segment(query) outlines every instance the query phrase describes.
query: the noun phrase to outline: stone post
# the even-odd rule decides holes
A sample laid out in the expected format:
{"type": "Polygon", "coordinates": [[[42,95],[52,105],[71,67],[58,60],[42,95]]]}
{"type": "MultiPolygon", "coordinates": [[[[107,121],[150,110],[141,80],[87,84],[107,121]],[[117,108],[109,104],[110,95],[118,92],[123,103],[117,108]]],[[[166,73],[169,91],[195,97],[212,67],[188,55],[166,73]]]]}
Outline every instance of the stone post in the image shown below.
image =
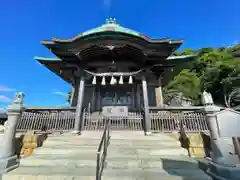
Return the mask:
{"type": "Polygon", "coordinates": [[[151,124],[150,120],[149,107],[148,94],[147,87],[147,83],[145,78],[143,75],[142,80],[142,85],[143,93],[144,109],[144,116],[145,114],[144,120],[145,118],[144,125],[144,129],[145,135],[147,135],[151,134],[151,124]]]}
{"type": "Polygon", "coordinates": [[[15,148],[16,150],[15,144],[15,140],[16,128],[18,120],[21,116],[23,109],[24,111],[23,104],[24,94],[22,93],[17,93],[14,100],[13,104],[9,105],[7,109],[8,120],[6,121],[3,138],[0,146],[0,172],[5,172],[9,170],[9,169],[13,169],[18,166],[17,161],[16,163],[17,157],[17,155],[15,155],[15,148]]]}
{"type": "Polygon", "coordinates": [[[220,113],[220,108],[215,106],[214,104],[210,93],[204,92],[202,98],[203,103],[209,128],[210,133],[211,147],[212,151],[211,158],[208,163],[206,168],[205,169],[207,174],[211,176],[214,180],[237,180],[240,176],[240,169],[239,164],[240,163],[236,164],[236,159],[239,158],[235,155],[230,155],[229,152],[229,147],[219,135],[218,117],[217,115],[219,111],[220,113]]]}
{"type": "Polygon", "coordinates": [[[232,164],[232,160],[229,154],[229,152],[228,148],[225,143],[219,136],[219,129],[218,124],[217,113],[220,112],[220,108],[214,105],[211,94],[206,92],[204,92],[202,102],[203,100],[204,109],[206,116],[210,134],[211,146],[212,151],[211,158],[213,162],[220,164],[232,164]]]}
{"type": "Polygon", "coordinates": [[[223,155],[221,152],[221,148],[219,143],[219,135],[217,122],[217,118],[216,113],[218,113],[220,110],[221,109],[215,106],[205,106],[204,110],[206,115],[208,125],[209,129],[211,143],[211,147],[212,151],[211,157],[214,162],[218,162],[223,155]]]}

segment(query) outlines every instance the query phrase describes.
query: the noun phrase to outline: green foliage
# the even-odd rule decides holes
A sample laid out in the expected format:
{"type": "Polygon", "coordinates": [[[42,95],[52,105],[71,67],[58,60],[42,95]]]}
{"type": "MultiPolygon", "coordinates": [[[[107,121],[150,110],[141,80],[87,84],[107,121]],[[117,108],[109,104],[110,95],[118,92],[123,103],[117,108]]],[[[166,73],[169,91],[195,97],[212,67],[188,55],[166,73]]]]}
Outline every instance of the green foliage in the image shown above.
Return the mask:
{"type": "Polygon", "coordinates": [[[216,103],[224,104],[227,106],[236,105],[240,104],[240,60],[236,56],[236,52],[240,52],[240,45],[236,45],[236,46],[229,48],[222,47],[217,49],[209,48],[204,48],[197,50],[186,49],[182,52],[178,52],[174,55],[184,55],[197,53],[198,55],[195,61],[191,63],[190,68],[186,69],[183,69],[181,73],[177,76],[167,85],[166,90],[172,92],[180,92],[186,97],[192,98],[194,100],[198,100],[199,96],[204,89],[212,93],[214,99],[216,103]]]}
{"type": "Polygon", "coordinates": [[[168,90],[172,91],[176,90],[183,93],[184,96],[195,100],[196,99],[197,99],[200,93],[199,86],[200,88],[200,83],[201,83],[200,79],[195,72],[191,72],[187,69],[183,69],[180,74],[175,77],[174,80],[169,83],[167,87],[168,89],[168,90]]]}

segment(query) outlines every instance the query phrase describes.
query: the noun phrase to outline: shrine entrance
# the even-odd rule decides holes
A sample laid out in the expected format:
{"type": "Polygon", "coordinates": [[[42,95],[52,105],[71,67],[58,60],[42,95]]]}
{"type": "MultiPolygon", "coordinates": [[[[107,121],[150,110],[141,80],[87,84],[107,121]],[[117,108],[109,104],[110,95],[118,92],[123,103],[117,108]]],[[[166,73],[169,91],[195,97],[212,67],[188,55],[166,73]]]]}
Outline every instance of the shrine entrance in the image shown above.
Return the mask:
{"type": "Polygon", "coordinates": [[[132,109],[135,107],[135,103],[134,98],[135,90],[134,85],[115,85],[113,86],[109,85],[107,86],[101,87],[100,92],[100,99],[101,107],[108,106],[126,106],[130,109],[132,109]]]}
{"type": "Polygon", "coordinates": [[[86,110],[85,109],[83,117],[84,119],[84,130],[103,130],[105,124],[109,119],[110,123],[111,129],[120,130],[130,130],[134,131],[143,130],[143,112],[139,111],[137,105],[137,99],[138,89],[136,84],[121,84],[109,85],[107,84],[103,86],[98,86],[97,91],[98,91],[96,99],[99,104],[99,108],[96,109],[91,112],[86,110]]]}

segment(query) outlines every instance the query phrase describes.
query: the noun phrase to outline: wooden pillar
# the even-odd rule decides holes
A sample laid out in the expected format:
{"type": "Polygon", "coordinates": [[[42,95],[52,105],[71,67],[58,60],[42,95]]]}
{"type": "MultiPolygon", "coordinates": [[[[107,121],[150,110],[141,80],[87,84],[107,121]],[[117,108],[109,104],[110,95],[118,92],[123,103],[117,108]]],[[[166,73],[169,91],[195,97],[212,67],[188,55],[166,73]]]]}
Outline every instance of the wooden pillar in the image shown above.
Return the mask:
{"type": "Polygon", "coordinates": [[[139,113],[141,110],[141,101],[140,90],[140,86],[141,85],[137,84],[137,90],[136,94],[137,92],[136,99],[137,106],[139,113]]]}
{"type": "Polygon", "coordinates": [[[78,78],[76,78],[74,83],[72,87],[72,92],[71,97],[70,104],[72,107],[76,107],[77,105],[78,94],[79,86],[80,79],[78,78]]]}
{"type": "Polygon", "coordinates": [[[143,75],[142,80],[142,87],[143,93],[144,109],[144,129],[145,135],[147,135],[151,133],[151,124],[150,120],[149,107],[148,97],[147,84],[145,77],[143,75]]]}
{"type": "Polygon", "coordinates": [[[84,76],[81,76],[79,85],[78,94],[78,98],[76,110],[75,120],[74,131],[75,133],[80,134],[82,129],[84,125],[82,117],[82,111],[84,95],[84,89],[85,83],[84,76]]]}
{"type": "Polygon", "coordinates": [[[96,99],[97,103],[97,110],[100,111],[101,111],[101,86],[99,86],[101,85],[97,86],[97,101],[96,99]]]}
{"type": "Polygon", "coordinates": [[[162,76],[160,76],[158,80],[158,86],[159,87],[155,88],[156,99],[156,103],[157,107],[163,107],[164,104],[163,99],[162,84],[162,76]]]}
{"type": "Polygon", "coordinates": [[[91,110],[94,111],[95,111],[96,107],[96,102],[95,104],[96,100],[96,87],[94,84],[93,86],[92,89],[93,87],[92,94],[92,99],[91,104],[92,102],[91,106],[91,110]]]}
{"type": "Polygon", "coordinates": [[[134,84],[131,89],[133,91],[131,92],[132,98],[132,109],[135,110],[136,109],[135,100],[135,94],[136,90],[134,84]]]}
{"type": "Polygon", "coordinates": [[[70,100],[70,104],[73,108],[74,104],[74,101],[76,89],[76,86],[74,85],[72,85],[71,96],[70,100]]]}

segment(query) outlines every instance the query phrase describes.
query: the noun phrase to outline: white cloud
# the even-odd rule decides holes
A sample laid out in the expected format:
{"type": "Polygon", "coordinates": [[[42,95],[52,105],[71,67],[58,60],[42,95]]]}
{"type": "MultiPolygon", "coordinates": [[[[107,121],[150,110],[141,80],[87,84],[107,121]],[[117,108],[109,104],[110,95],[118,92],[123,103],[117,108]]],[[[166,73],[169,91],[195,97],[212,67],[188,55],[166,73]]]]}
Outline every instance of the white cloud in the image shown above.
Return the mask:
{"type": "Polygon", "coordinates": [[[53,93],[53,94],[66,97],[68,96],[68,94],[63,92],[57,91],[51,93],[53,93]]]}
{"type": "Polygon", "coordinates": [[[104,5],[104,7],[108,12],[110,10],[112,2],[112,0],[105,0],[103,1],[104,5]]]}
{"type": "Polygon", "coordinates": [[[11,102],[11,99],[6,96],[2,95],[0,95],[0,102],[2,103],[6,103],[11,102]]]}
{"type": "Polygon", "coordinates": [[[7,86],[0,85],[0,92],[12,92],[17,91],[15,89],[7,87],[7,86]]]}

